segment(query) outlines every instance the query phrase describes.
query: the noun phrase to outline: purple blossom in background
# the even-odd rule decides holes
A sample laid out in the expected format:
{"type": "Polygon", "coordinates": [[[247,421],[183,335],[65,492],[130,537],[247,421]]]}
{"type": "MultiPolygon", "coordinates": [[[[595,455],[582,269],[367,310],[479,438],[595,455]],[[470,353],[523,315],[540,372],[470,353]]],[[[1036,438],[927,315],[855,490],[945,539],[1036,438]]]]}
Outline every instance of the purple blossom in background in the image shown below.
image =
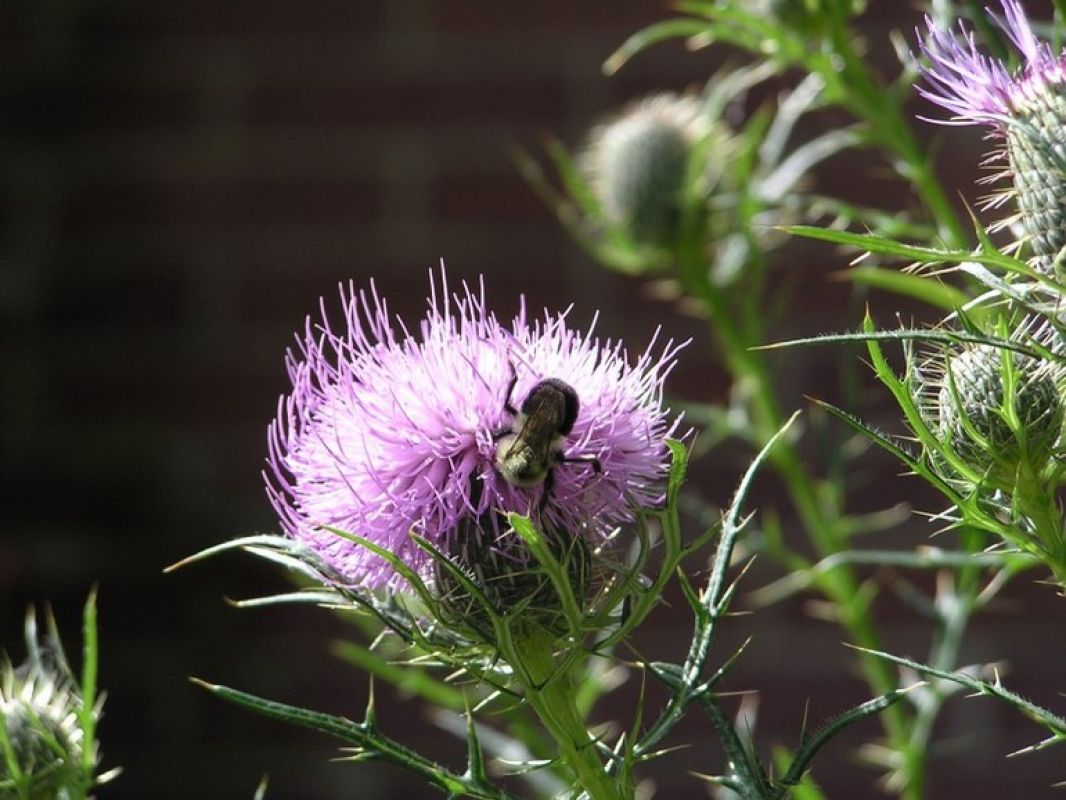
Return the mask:
{"type": "Polygon", "coordinates": [[[1017,212],[996,223],[990,230],[1010,229],[1015,236],[1012,249],[1029,248],[1030,264],[1039,272],[1065,278],[1066,257],[1066,54],[1056,56],[1048,45],[1037,39],[1021,6],[1016,0],[1001,0],[1005,18],[995,19],[1024,57],[1024,66],[1013,75],[1002,62],[978,53],[974,34],[960,23],[956,32],[940,30],[928,21],[929,33],[921,48],[931,63],[922,69],[925,86],[918,88],[922,95],[955,114],[948,124],[991,124],[994,137],[1005,143],[988,157],[986,166],[1004,162],[1007,167],[990,175],[982,182],[991,183],[1006,179],[1010,185],[985,199],[984,208],[997,208],[1014,200],[1017,212]]]}
{"type": "Polygon", "coordinates": [[[439,288],[432,276],[427,315],[414,332],[392,317],[376,291],[341,290],[342,328],[332,327],[323,302],[321,322],[309,319],[298,349],[286,358],[293,391],[281,399],[277,417],[270,427],[267,490],[287,534],[309,545],[353,586],[403,588],[401,580],[384,560],[353,542],[320,528],[327,525],[359,535],[393,552],[425,576],[432,561],[408,536],[412,530],[443,549],[458,523],[495,509],[536,515],[544,523],[597,539],[633,517],[633,507],[659,502],[669,455],[664,440],[678,425],[662,404],[662,386],[679,348],[670,342],[653,354],[654,342],[633,362],[621,345],[568,328],[565,312],[530,321],[523,302],[510,327],[502,325],[486,307],[483,288],[450,294],[442,274],[439,288]],[[505,403],[518,407],[534,385],[545,378],[558,378],[574,388],[581,404],[577,419],[562,448],[566,456],[598,458],[601,474],[585,462],[556,465],[551,490],[542,502],[543,484],[523,489],[507,483],[497,471],[495,434],[514,425],[505,403]],[[506,395],[513,376],[518,378],[510,399],[506,395]]]}
{"type": "Polygon", "coordinates": [[[1011,74],[1005,64],[978,51],[974,34],[960,20],[957,31],[940,29],[927,17],[928,34],[921,44],[922,51],[929,59],[929,65],[920,67],[926,85],[917,87],[922,96],[952,112],[956,116],[951,120],[939,120],[945,124],[964,124],[985,123],[1004,128],[1013,116],[1028,109],[1035,102],[1040,102],[1047,87],[1066,83],[1066,54],[1056,56],[1047,43],[1042,42],[1034,35],[1022,5],[1016,0],[1001,0],[1005,18],[995,20],[1024,57],[1025,65],[1015,74],[1011,74]]]}

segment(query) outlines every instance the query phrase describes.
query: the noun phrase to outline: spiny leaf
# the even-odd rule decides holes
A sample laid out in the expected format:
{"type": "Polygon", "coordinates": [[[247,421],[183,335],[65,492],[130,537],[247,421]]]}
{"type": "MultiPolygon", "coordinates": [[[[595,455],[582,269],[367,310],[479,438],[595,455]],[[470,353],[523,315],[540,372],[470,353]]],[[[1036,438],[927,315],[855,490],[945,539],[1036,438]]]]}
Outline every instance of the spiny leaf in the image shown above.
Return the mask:
{"type": "Polygon", "coordinates": [[[339,657],[372,675],[384,680],[393,685],[402,693],[421,697],[437,706],[459,712],[465,709],[464,693],[445,684],[415,665],[409,663],[401,664],[392,663],[366,647],[352,642],[341,641],[333,644],[333,650],[339,657]]]}
{"type": "Polygon", "coordinates": [[[784,798],[787,794],[787,788],[799,783],[814,757],[829,740],[854,723],[879,713],[902,699],[906,695],[906,690],[897,690],[889,692],[865,702],[839,715],[828,722],[798,749],[794,757],[790,768],[780,780],[782,787],[774,796],[784,798]]]}
{"type": "Polygon", "coordinates": [[[349,719],[297,707],[269,700],[223,686],[211,684],[195,679],[191,680],[221,698],[269,717],[315,730],[354,745],[360,754],[372,755],[394,763],[418,775],[447,792],[487,800],[510,800],[510,796],[502,790],[491,786],[476,785],[473,781],[454,773],[383,735],[349,719]]]}
{"type": "Polygon", "coordinates": [[[1009,704],[1034,721],[1050,730],[1055,736],[1056,740],[1066,740],[1066,719],[1065,719],[1005,688],[997,681],[993,683],[976,678],[964,672],[948,672],[913,660],[883,652],[864,648],[854,648],[911,669],[917,672],[946,680],[963,686],[983,695],[997,698],[1009,704]]]}

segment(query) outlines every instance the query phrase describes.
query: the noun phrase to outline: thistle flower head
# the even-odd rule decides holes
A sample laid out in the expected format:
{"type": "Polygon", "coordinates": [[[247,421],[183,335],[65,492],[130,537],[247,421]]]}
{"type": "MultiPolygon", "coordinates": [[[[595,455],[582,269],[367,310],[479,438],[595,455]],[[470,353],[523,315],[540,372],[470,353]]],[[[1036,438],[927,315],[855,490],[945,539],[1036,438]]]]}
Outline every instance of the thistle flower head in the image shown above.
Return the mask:
{"type": "Polygon", "coordinates": [[[51,800],[73,796],[82,782],[83,731],[77,718],[82,702],[61,650],[41,647],[37,640],[35,617],[30,613],[26,626],[28,657],[18,668],[9,661],[0,662],[0,724],[4,730],[8,747],[0,747],[0,798],[29,796],[33,800],[51,800]],[[5,756],[9,746],[13,765],[5,756]]]}
{"type": "Polygon", "coordinates": [[[939,373],[928,384],[924,407],[926,415],[943,441],[965,462],[998,488],[1008,490],[1014,485],[1020,464],[1025,460],[1033,470],[1040,470],[1051,457],[1061,436],[1064,416],[1061,371],[1056,365],[1031,356],[993,345],[976,345],[943,357],[939,373]]]}
{"type": "MultiPolygon", "coordinates": [[[[1019,0],[1001,0],[1004,16],[995,20],[1023,57],[1024,65],[1014,73],[1002,62],[978,51],[974,33],[960,22],[956,31],[939,29],[927,18],[928,34],[920,46],[930,62],[921,68],[925,84],[917,89],[921,95],[955,114],[946,124],[988,124],[996,135],[1005,138],[1006,147],[990,156],[990,163],[1005,159],[1009,167],[989,180],[1011,177],[1012,187],[989,198],[986,206],[995,207],[1017,196],[1018,220],[1025,231],[1024,239],[1032,248],[1035,266],[1045,272],[1053,270],[1066,241],[1066,52],[1056,55],[1049,45],[1037,39],[1019,0]]],[[[1016,219],[1003,220],[1002,227],[1016,219]]]]}
{"type": "Polygon", "coordinates": [[[690,155],[696,142],[711,131],[711,124],[700,100],[693,96],[664,93],[646,98],[632,105],[614,119],[594,128],[580,162],[607,220],[625,230],[639,244],[663,246],[668,244],[676,231],[690,155]]]}
{"type": "Polygon", "coordinates": [[[565,312],[531,320],[523,303],[510,325],[501,324],[486,306],[483,288],[449,294],[444,278],[432,281],[426,317],[414,331],[393,319],[376,291],[341,290],[342,325],[336,329],[323,311],[321,322],[308,321],[305,333],[287,361],[292,391],[280,401],[277,417],[269,428],[268,491],[287,534],[307,544],[352,586],[402,588],[404,582],[384,558],[326,528],[344,530],[391,552],[427,578],[432,570],[432,559],[409,535],[416,532],[444,552],[449,552],[463,525],[492,513],[513,512],[536,517],[540,528],[580,532],[595,541],[634,516],[634,508],[659,502],[669,454],[664,441],[678,423],[662,405],[662,385],[679,349],[670,343],[631,359],[621,344],[569,328],[565,312]],[[525,426],[524,402],[534,388],[549,379],[564,382],[576,396],[576,414],[568,428],[538,417],[536,434],[525,426]],[[528,456],[543,467],[536,479],[512,483],[500,469],[500,440],[509,435],[524,440],[528,456]]]}
{"type": "Polygon", "coordinates": [[[1056,56],[1048,44],[1040,41],[1033,32],[1021,3],[1016,0],[1001,0],[1005,18],[995,20],[1024,58],[1024,64],[1020,70],[1012,73],[1006,64],[979,51],[973,31],[960,21],[955,31],[940,28],[927,16],[927,34],[921,42],[921,49],[930,61],[920,69],[926,85],[917,87],[922,96],[952,112],[956,116],[944,124],[964,124],[983,123],[1001,127],[1009,125],[1014,116],[1025,113],[1041,102],[1049,89],[1055,92],[1066,80],[1066,54],[1056,56]]]}

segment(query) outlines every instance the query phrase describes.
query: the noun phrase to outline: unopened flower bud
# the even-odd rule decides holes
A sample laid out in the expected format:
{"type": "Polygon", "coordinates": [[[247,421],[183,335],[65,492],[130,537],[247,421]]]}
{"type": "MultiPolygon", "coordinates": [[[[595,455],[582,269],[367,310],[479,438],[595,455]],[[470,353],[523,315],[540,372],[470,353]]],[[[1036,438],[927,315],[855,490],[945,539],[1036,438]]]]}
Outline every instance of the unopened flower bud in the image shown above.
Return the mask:
{"type": "Polygon", "coordinates": [[[968,349],[949,360],[938,395],[939,430],[942,437],[958,455],[976,469],[987,473],[993,483],[1008,488],[1013,485],[1018,466],[1024,458],[1035,469],[1042,467],[1051,456],[1061,434],[1063,422],[1063,405],[1053,368],[1033,357],[989,345],[982,345],[968,349]],[[1005,379],[1007,358],[1012,358],[1013,396],[1008,399],[1005,379]],[[1014,428],[1009,420],[1012,414],[1017,416],[1018,428],[1014,428]]]}
{"type": "Polygon", "coordinates": [[[77,715],[81,705],[81,698],[61,654],[39,647],[35,637],[35,622],[31,616],[27,622],[27,641],[29,655],[25,663],[16,668],[9,662],[0,663],[0,715],[14,764],[14,769],[0,748],[0,798],[28,798],[32,800],[51,800],[84,795],[85,781],[82,773],[83,735],[77,715]]]}
{"type": "Polygon", "coordinates": [[[608,221],[625,230],[638,244],[667,246],[676,234],[689,160],[694,144],[709,131],[709,123],[698,98],[667,93],[650,97],[633,105],[615,119],[594,129],[580,161],[608,221]]]}

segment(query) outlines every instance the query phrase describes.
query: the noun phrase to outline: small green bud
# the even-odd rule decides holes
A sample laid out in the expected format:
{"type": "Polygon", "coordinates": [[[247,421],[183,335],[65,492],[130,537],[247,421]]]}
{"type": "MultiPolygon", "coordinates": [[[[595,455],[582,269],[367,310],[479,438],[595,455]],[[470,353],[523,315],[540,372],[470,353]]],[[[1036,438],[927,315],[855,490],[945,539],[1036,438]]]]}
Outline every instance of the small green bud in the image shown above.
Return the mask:
{"type": "Polygon", "coordinates": [[[977,470],[986,473],[997,487],[1009,489],[1013,486],[1019,465],[1024,459],[1037,471],[1051,458],[1061,434],[1063,423],[1063,403],[1053,368],[1038,359],[990,345],[981,345],[966,350],[950,359],[938,393],[939,433],[958,455],[977,470]],[[1013,397],[1007,398],[1006,380],[1008,363],[1013,371],[1013,397]],[[1015,429],[1011,423],[1010,400],[1019,426],[1015,429]],[[1006,363],[1005,356],[1008,352],[1013,359],[1006,363]]]}
{"type": "MultiPolygon", "coordinates": [[[[80,749],[71,738],[70,722],[38,709],[32,709],[32,704],[4,704],[2,711],[8,738],[21,774],[29,777],[29,797],[33,800],[50,800],[61,797],[61,790],[76,786],[78,771],[77,766],[80,749]]],[[[5,759],[0,759],[0,798],[14,798],[18,796],[14,789],[9,790],[4,788],[13,778],[5,759]]]]}
{"type": "Polygon", "coordinates": [[[16,668],[8,662],[0,666],[0,715],[15,768],[11,767],[4,748],[0,746],[0,800],[28,797],[32,800],[56,800],[77,795],[79,786],[84,787],[81,764],[83,734],[76,715],[81,703],[77,689],[63,664],[55,663],[49,651],[42,651],[34,641],[27,662],[16,668]]]}
{"type": "Polygon", "coordinates": [[[671,243],[677,232],[683,192],[693,145],[711,129],[701,103],[697,98],[666,93],[650,97],[631,106],[617,118],[594,129],[581,159],[581,165],[608,221],[625,230],[637,244],[664,247],[671,243]]]}

